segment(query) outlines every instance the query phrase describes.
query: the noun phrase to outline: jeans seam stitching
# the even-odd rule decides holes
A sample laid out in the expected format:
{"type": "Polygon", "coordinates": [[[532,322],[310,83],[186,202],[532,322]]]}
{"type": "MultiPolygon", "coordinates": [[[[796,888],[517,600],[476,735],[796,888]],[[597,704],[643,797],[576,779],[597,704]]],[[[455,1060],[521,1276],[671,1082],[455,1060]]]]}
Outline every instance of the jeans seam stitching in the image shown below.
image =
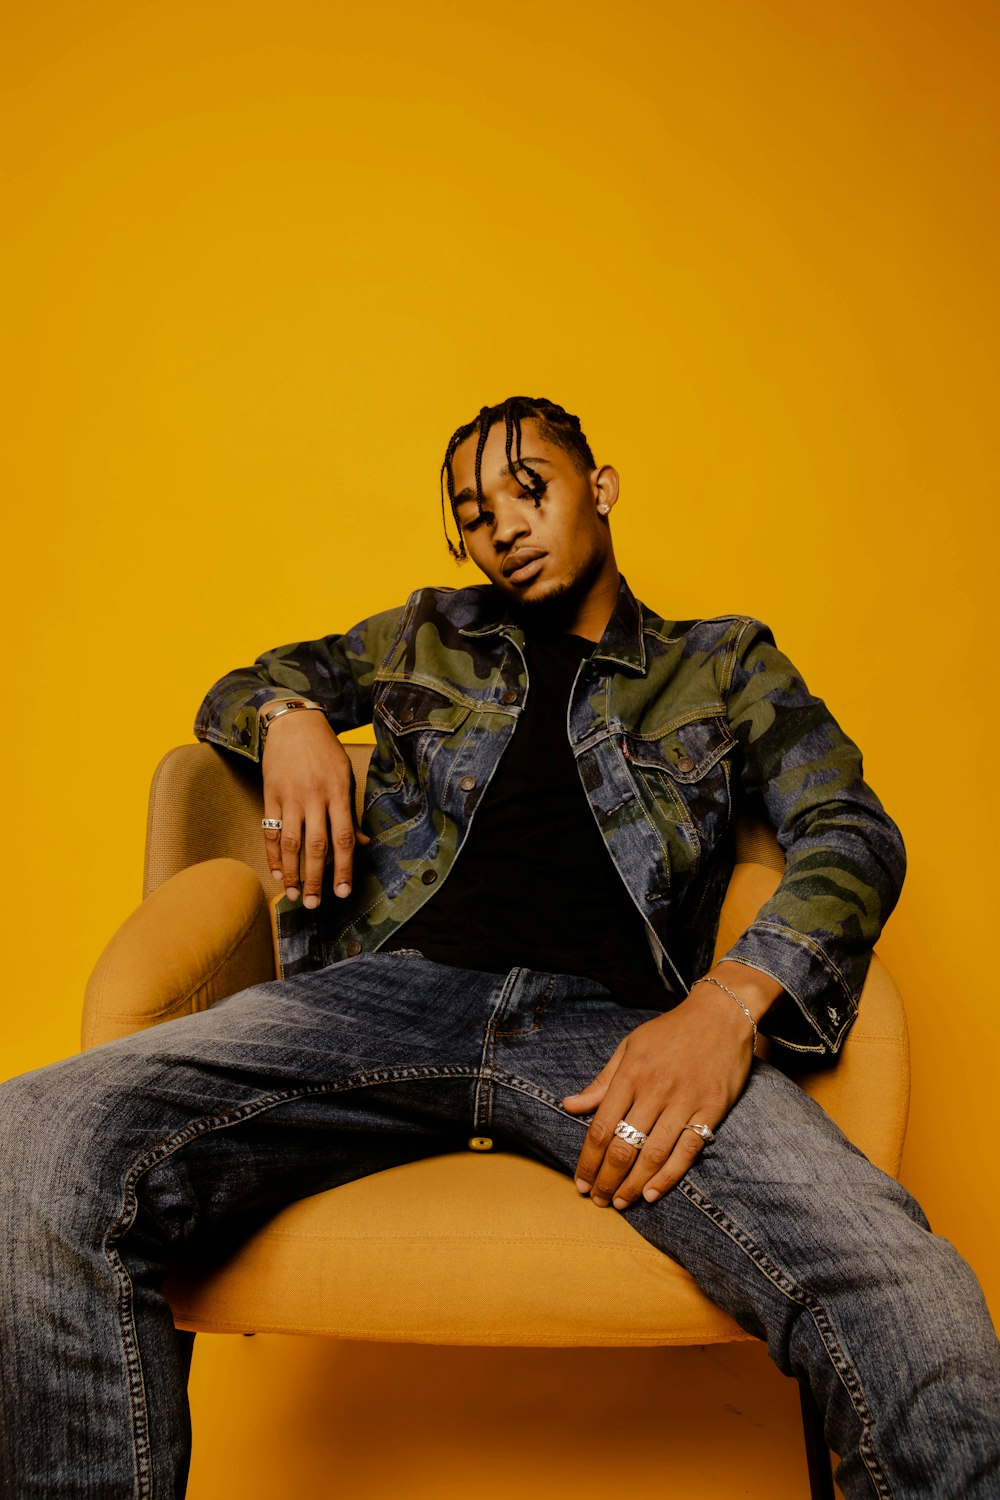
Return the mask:
{"type": "Polygon", "coordinates": [[[892,1500],[893,1492],[886,1474],[874,1452],[872,1437],[872,1415],[857,1374],[837,1336],[831,1319],[822,1302],[781,1269],[762,1248],[686,1176],[677,1185],[688,1201],[717,1225],[783,1295],[806,1310],[810,1315],[837,1376],[847,1393],[861,1425],[858,1451],[880,1500],[892,1500]]]}
{"type": "Polygon", "coordinates": [[[473,1128],[484,1134],[492,1125],[493,1084],[495,1075],[495,1056],[497,1032],[494,1019],[519,981],[521,969],[513,967],[505,978],[486,1025],[477,1086],[475,1094],[473,1114],[473,1128]]]}
{"type": "Polygon", "coordinates": [[[490,1124],[492,1113],[492,1071],[495,1040],[491,1026],[487,1022],[473,1104],[473,1129],[479,1133],[490,1124]]]}
{"type": "Polygon", "coordinates": [[[144,1500],[152,1494],[151,1455],[148,1409],[133,1315],[133,1291],[132,1282],[117,1251],[107,1245],[105,1249],[105,1256],[117,1284],[116,1310],[124,1360],[129,1403],[132,1416],[131,1433],[135,1466],[136,1492],[137,1500],[144,1500]]]}
{"type": "Polygon", "coordinates": [[[517,1075],[506,1073],[502,1070],[493,1070],[492,1081],[496,1086],[508,1088],[533,1098],[567,1119],[580,1124],[587,1128],[593,1113],[582,1115],[572,1114],[561,1106],[561,1097],[552,1094],[536,1085],[529,1080],[522,1079],[517,1075]]]}

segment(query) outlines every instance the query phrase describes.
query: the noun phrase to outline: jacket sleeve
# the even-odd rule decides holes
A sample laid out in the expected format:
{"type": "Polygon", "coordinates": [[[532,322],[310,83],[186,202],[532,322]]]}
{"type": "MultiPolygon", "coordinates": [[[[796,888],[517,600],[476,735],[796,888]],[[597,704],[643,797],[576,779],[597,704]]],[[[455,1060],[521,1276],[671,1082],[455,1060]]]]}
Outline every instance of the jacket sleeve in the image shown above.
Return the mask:
{"type": "Polygon", "coordinates": [[[231,671],[209,690],[198,711],[193,729],[196,737],[258,761],[261,753],[259,710],[268,703],[302,695],[320,703],[332,728],[337,732],[369,723],[372,716],[372,689],[376,671],[397,634],[405,610],[398,608],[368,618],[343,634],[332,634],[317,640],[294,643],[265,652],[251,666],[231,671]]]}
{"type": "Polygon", "coordinates": [[[731,660],[731,675],[726,694],[728,718],[741,752],[741,775],[745,793],[762,800],[786,859],[784,874],[772,898],[725,957],[764,970],[783,985],[786,996],[768,1017],[765,1029],[779,1042],[800,1050],[836,1052],[855,1017],[873,946],[897,901],[906,867],[901,834],[863,778],[861,753],[775,645],[771,632],[757,620],[742,623],[731,660]]]}

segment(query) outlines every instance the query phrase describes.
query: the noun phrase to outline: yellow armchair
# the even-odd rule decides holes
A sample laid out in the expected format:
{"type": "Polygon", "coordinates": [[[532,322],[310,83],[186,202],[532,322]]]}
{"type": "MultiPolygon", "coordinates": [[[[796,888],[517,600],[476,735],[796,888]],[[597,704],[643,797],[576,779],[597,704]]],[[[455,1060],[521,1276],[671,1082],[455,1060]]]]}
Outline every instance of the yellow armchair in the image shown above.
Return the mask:
{"type": "MultiPolygon", "coordinates": [[[[641,1238],[617,1215],[594,1212],[568,1178],[533,1160],[502,1152],[468,1152],[410,1163],[294,1203],[277,1214],[220,1268],[177,1271],[167,1285],[178,1327],[203,1331],[300,1333],[391,1342],[535,1346],[700,1345],[751,1338],[700,1292],[688,1273],[641,1238]],[[623,1302],[616,1291],[627,1280],[635,1295],[623,1302]]],[[[275,959],[268,896],[273,887],[263,859],[259,773],[207,745],[189,745],[169,752],[157,770],[151,790],[143,902],[110,941],[87,986],[82,1041],[85,1048],[208,1006],[227,994],[274,977],[275,959]]],[[[876,956],[866,982],[861,1012],[836,1065],[796,1067],[796,1078],[876,1164],[894,1175],[900,1162],[908,1106],[909,1066],[905,1016],[894,982],[876,956]]],[[[722,953],[745,928],[780,878],[782,856],[771,831],[756,825],[739,829],[736,869],[726,896],[718,947],[722,953]]],[[[803,1414],[813,1500],[833,1496],[833,1487],[818,1414],[803,1392],[803,1414]]],[[[371,747],[349,746],[360,788],[371,747]]]]}

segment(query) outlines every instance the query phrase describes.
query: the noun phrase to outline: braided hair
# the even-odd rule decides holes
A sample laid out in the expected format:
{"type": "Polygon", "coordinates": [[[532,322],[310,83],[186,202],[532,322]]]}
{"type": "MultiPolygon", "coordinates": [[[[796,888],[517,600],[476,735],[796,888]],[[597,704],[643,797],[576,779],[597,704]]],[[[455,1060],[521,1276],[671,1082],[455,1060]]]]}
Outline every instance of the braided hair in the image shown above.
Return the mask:
{"type": "Polygon", "coordinates": [[[458,446],[478,430],[475,466],[476,496],[479,513],[483,514],[481,479],[482,456],[490,429],[501,419],[505,421],[507,463],[533,498],[537,508],[544,489],[544,480],[527,463],[521,461],[521,423],[529,417],[537,422],[540,434],[546,441],[567,451],[580,471],[588,474],[595,466],[595,460],[578,418],[548,399],[513,396],[495,405],[482,407],[477,417],[459,427],[449,439],[441,470],[441,494],[442,520],[449,552],[458,561],[465,560],[467,553],[456,511],[452,458],[458,446]],[[448,527],[448,505],[445,498],[445,484],[451,512],[458,534],[458,545],[452,541],[448,527]]]}

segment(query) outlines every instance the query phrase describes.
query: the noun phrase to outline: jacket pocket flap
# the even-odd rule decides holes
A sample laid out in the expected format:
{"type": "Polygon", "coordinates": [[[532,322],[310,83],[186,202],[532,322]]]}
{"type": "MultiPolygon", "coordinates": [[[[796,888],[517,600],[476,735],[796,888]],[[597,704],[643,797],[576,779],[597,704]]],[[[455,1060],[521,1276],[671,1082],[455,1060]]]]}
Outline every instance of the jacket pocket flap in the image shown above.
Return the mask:
{"type": "Polygon", "coordinates": [[[677,782],[690,783],[700,780],[736,743],[725,718],[713,716],[693,720],[675,727],[661,736],[632,734],[625,736],[625,750],[628,759],[639,766],[667,773],[677,782]]]}
{"type": "Polygon", "coordinates": [[[375,702],[374,712],[398,735],[430,730],[446,734],[457,728],[470,713],[472,707],[466,702],[453,699],[445,693],[422,682],[412,681],[390,681],[383,686],[375,702]]]}

